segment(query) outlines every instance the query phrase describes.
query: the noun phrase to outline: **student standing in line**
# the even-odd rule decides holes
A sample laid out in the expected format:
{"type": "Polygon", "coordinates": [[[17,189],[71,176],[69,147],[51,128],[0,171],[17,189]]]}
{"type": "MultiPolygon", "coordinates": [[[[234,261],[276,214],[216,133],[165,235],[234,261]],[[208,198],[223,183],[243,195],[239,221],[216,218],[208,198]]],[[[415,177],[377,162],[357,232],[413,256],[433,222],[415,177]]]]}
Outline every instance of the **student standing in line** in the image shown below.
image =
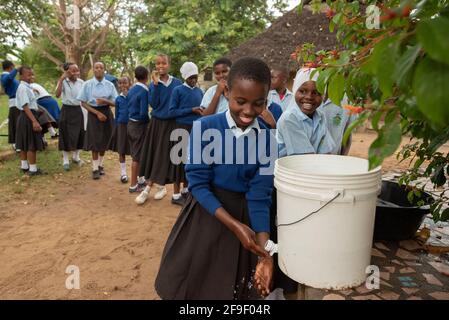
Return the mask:
{"type": "Polygon", "coordinates": [[[18,71],[12,62],[8,60],[4,60],[2,63],[3,72],[1,76],[1,84],[5,92],[9,99],[8,102],[9,106],[8,117],[8,143],[12,145],[13,149],[17,151],[15,144],[16,130],[17,120],[20,114],[20,110],[17,108],[16,97],[16,92],[18,87],[20,83],[16,78],[16,76],[18,71]]]}
{"type": "MultiPolygon", "coordinates": [[[[177,129],[182,129],[187,131],[190,133],[193,121],[197,120],[202,114],[201,101],[203,97],[203,93],[201,89],[197,87],[198,77],[198,67],[192,62],[185,62],[180,69],[182,76],[185,81],[183,85],[176,87],[173,91],[169,108],[169,112],[175,119],[177,129]]],[[[184,169],[187,157],[187,154],[183,154],[181,163],[176,165],[175,183],[179,185],[183,184],[183,188],[181,190],[181,197],[172,199],[172,203],[183,206],[188,193],[187,182],[184,169]]],[[[187,146],[185,144],[181,150],[186,150],[187,146]]],[[[174,143],[180,143],[184,140],[180,140],[174,143]]]]}
{"type": "Polygon", "coordinates": [[[127,125],[129,119],[127,101],[127,97],[131,82],[129,78],[126,76],[118,79],[118,86],[120,94],[115,100],[115,123],[114,130],[108,145],[108,150],[109,150],[119,153],[120,172],[121,170],[120,180],[123,184],[128,182],[128,177],[126,171],[126,155],[130,155],[130,146],[127,131],[127,125]]]}
{"type": "MultiPolygon", "coordinates": [[[[149,183],[135,200],[136,203],[140,205],[146,202],[149,195],[152,184],[159,185],[153,199],[157,200],[164,198],[167,193],[165,185],[170,184],[175,182],[175,167],[170,158],[170,152],[171,148],[174,144],[170,139],[171,132],[175,129],[175,121],[169,111],[169,106],[172,93],[176,87],[182,85],[181,80],[169,74],[170,64],[170,57],[162,53],[156,57],[156,68],[151,77],[152,81],[149,88],[149,101],[152,109],[151,114],[151,119],[146,133],[141,156],[139,175],[144,177],[149,183]]],[[[172,199],[177,200],[181,197],[181,193],[180,186],[175,183],[172,199]]]]}
{"type": "Polygon", "coordinates": [[[72,162],[81,166],[84,162],[80,158],[80,152],[83,147],[85,133],[84,126],[84,118],[80,103],[77,99],[77,97],[81,91],[84,81],[79,78],[80,72],[78,66],[74,63],[66,63],[64,66],[64,72],[58,81],[56,91],[56,96],[57,98],[61,97],[62,103],[59,125],[59,134],[58,149],[63,153],[63,167],[66,172],[70,170],[69,152],[72,152],[72,162]]]}
{"type": "Polygon", "coordinates": [[[111,137],[114,124],[114,118],[110,106],[115,106],[115,100],[118,95],[114,85],[109,81],[104,78],[104,64],[101,62],[96,62],[93,67],[94,69],[94,77],[88,81],[84,82],[80,92],[77,98],[88,112],[88,116],[87,127],[84,144],[84,150],[92,152],[92,178],[95,180],[100,179],[100,176],[105,174],[103,165],[104,155],[111,137]]]}

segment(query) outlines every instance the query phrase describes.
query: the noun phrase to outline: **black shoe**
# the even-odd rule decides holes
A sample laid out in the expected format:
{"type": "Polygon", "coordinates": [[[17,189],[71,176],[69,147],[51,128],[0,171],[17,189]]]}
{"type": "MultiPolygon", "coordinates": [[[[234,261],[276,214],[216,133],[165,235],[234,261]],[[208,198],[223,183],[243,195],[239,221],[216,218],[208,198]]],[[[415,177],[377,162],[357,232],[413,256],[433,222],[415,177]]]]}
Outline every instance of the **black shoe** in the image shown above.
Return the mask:
{"type": "Polygon", "coordinates": [[[27,173],[29,170],[29,168],[25,169],[21,168],[21,170],[23,173],[27,173]]]}
{"type": "Polygon", "coordinates": [[[171,203],[176,205],[183,206],[184,206],[185,202],[185,200],[182,196],[178,199],[171,198],[173,199],[171,199],[171,203]]]}
{"type": "Polygon", "coordinates": [[[104,167],[103,166],[99,166],[99,169],[100,175],[105,175],[104,167]]]}
{"type": "Polygon", "coordinates": [[[188,196],[189,196],[190,192],[184,192],[186,193],[181,193],[182,198],[184,198],[184,200],[187,200],[188,196]]]}
{"type": "Polygon", "coordinates": [[[92,177],[95,181],[96,180],[100,179],[100,171],[98,170],[94,170],[92,173],[92,177]]]}
{"type": "Polygon", "coordinates": [[[54,139],[52,140],[58,139],[59,135],[57,132],[56,134],[50,137],[52,139],[54,139]]]}
{"type": "Polygon", "coordinates": [[[122,175],[120,179],[121,182],[123,183],[127,183],[128,181],[128,176],[126,175],[122,175]]]}
{"type": "Polygon", "coordinates": [[[28,172],[27,172],[29,176],[47,175],[47,173],[38,168],[37,171],[29,171],[28,169],[28,172]]]}

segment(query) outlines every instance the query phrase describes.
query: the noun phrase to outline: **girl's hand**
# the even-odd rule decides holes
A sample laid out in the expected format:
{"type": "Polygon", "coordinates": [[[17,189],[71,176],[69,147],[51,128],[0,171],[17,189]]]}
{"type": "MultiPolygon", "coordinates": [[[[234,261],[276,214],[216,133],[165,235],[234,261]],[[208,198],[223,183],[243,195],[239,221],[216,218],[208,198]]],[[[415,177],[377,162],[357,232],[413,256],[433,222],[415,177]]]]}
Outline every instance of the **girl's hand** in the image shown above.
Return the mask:
{"type": "Polygon", "coordinates": [[[153,81],[154,85],[158,85],[159,79],[160,79],[159,76],[159,72],[155,70],[151,73],[151,80],[153,81]]]}
{"type": "Polygon", "coordinates": [[[203,115],[203,109],[200,107],[195,107],[193,108],[192,109],[192,113],[200,115],[203,115]]]}
{"type": "Polygon", "coordinates": [[[42,131],[42,127],[40,125],[37,121],[33,121],[32,124],[34,133],[35,132],[40,132],[42,131]]]}
{"type": "Polygon", "coordinates": [[[270,293],[272,285],[274,268],[273,258],[270,256],[266,257],[260,258],[258,263],[256,267],[254,278],[256,287],[259,293],[264,297],[270,293]]]}
{"type": "Polygon", "coordinates": [[[101,98],[97,98],[96,101],[97,106],[100,105],[104,105],[109,104],[107,103],[110,102],[105,99],[101,98]]]}
{"type": "Polygon", "coordinates": [[[99,121],[104,122],[108,119],[107,118],[103,113],[99,112],[96,114],[96,115],[99,121]]]}
{"type": "Polygon", "coordinates": [[[262,247],[257,244],[256,239],[256,235],[254,231],[246,225],[242,223],[238,222],[240,223],[237,223],[235,229],[234,228],[234,233],[240,241],[243,247],[248,250],[259,256],[264,257],[270,256],[269,255],[262,247]]]}
{"type": "Polygon", "coordinates": [[[216,89],[217,94],[221,95],[222,94],[224,93],[227,82],[227,81],[222,79],[222,80],[219,81],[217,85],[217,91],[216,89]]]}
{"type": "Polygon", "coordinates": [[[269,109],[267,107],[259,116],[267,123],[271,126],[270,127],[274,129],[276,126],[276,120],[275,120],[273,115],[269,109]]]}

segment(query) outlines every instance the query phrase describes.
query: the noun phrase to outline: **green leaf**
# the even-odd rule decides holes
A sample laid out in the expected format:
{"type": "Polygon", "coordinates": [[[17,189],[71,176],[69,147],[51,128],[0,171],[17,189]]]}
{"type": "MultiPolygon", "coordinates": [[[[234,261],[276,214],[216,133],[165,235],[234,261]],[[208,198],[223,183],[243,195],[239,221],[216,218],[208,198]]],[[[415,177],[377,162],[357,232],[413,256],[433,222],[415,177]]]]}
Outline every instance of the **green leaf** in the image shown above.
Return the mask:
{"type": "Polygon", "coordinates": [[[362,113],[359,117],[348,126],[344,133],[342,141],[342,144],[345,146],[353,130],[360,125],[367,119],[369,114],[367,113],[362,113]]]}
{"type": "Polygon", "coordinates": [[[380,120],[381,116],[382,118],[383,112],[381,111],[376,111],[376,112],[372,118],[371,122],[372,126],[372,128],[376,131],[380,130],[379,129],[378,124],[380,120]]]}
{"type": "Polygon", "coordinates": [[[345,78],[342,73],[337,73],[330,79],[328,88],[328,92],[329,98],[332,102],[338,106],[340,106],[344,93],[345,82],[345,78]]]}
{"type": "Polygon", "coordinates": [[[431,177],[431,182],[435,184],[437,186],[441,186],[445,184],[446,180],[446,178],[444,172],[444,165],[441,165],[436,168],[435,168],[434,172],[431,177]]]}
{"type": "Polygon", "coordinates": [[[369,159],[369,166],[370,170],[378,166],[382,163],[385,158],[393,154],[399,146],[401,141],[401,128],[399,123],[397,121],[384,126],[379,132],[377,138],[370,146],[368,155],[369,159]]]}
{"type": "Polygon", "coordinates": [[[397,63],[397,59],[399,44],[399,42],[393,42],[395,43],[390,43],[380,55],[380,60],[376,70],[376,74],[379,81],[379,87],[383,94],[383,98],[390,97],[392,93],[392,90],[394,82],[393,71],[397,63]]]}
{"type": "Polygon", "coordinates": [[[406,49],[405,51],[396,63],[396,65],[393,77],[398,85],[402,88],[406,88],[409,86],[410,80],[411,75],[415,61],[421,49],[421,45],[416,45],[406,49]]]}
{"type": "Polygon", "coordinates": [[[322,93],[320,94],[325,94],[326,92],[326,86],[329,79],[336,71],[336,69],[334,68],[327,68],[320,72],[316,83],[318,92],[322,93]]]}
{"type": "Polygon", "coordinates": [[[448,88],[449,80],[449,66],[435,61],[427,57],[418,64],[413,81],[413,92],[417,99],[418,108],[431,120],[440,126],[445,127],[449,125],[449,109],[448,105],[449,99],[449,92],[448,88]]]}
{"type": "Polygon", "coordinates": [[[432,18],[420,21],[417,28],[417,34],[419,42],[421,43],[428,54],[434,59],[445,64],[449,65],[449,44],[448,37],[449,23],[449,19],[444,17],[440,17],[432,18]]]}
{"type": "Polygon", "coordinates": [[[412,190],[408,192],[407,197],[408,200],[410,204],[413,204],[414,196],[414,191],[412,190]]]}
{"type": "Polygon", "coordinates": [[[449,219],[449,208],[446,208],[442,213],[441,212],[440,221],[448,221],[449,219]]]}

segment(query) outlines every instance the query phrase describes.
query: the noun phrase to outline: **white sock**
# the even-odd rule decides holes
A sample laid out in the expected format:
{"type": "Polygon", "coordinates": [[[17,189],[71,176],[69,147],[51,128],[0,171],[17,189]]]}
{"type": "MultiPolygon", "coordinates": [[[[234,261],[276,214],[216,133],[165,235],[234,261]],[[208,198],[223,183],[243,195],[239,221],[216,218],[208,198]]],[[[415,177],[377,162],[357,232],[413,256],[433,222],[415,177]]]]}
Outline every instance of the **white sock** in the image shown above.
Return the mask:
{"type": "Polygon", "coordinates": [[[92,160],[93,170],[94,171],[99,170],[99,160],[92,160]]]}
{"type": "Polygon", "coordinates": [[[99,166],[103,166],[104,156],[99,156],[99,160],[98,158],[99,162],[99,166]]]}
{"type": "Polygon", "coordinates": [[[29,169],[29,165],[27,160],[21,160],[21,169],[29,169]]]}
{"type": "Polygon", "coordinates": [[[126,175],[126,163],[124,162],[122,163],[120,163],[121,173],[122,176],[126,175]]]}
{"type": "Polygon", "coordinates": [[[49,127],[48,130],[51,136],[55,136],[56,134],[56,132],[54,128],[53,127],[49,127]]]}
{"type": "Polygon", "coordinates": [[[72,159],[76,161],[79,161],[80,159],[80,150],[75,150],[77,151],[72,152],[72,159]]]}
{"type": "Polygon", "coordinates": [[[145,177],[143,176],[139,176],[138,179],[138,183],[141,184],[145,183],[145,177]]]}
{"type": "Polygon", "coordinates": [[[16,144],[12,144],[13,149],[16,149],[16,144]]]}
{"type": "Polygon", "coordinates": [[[37,165],[35,164],[30,164],[29,167],[29,171],[32,172],[36,172],[37,170],[37,165]]]}
{"type": "Polygon", "coordinates": [[[177,200],[181,198],[181,193],[176,193],[178,194],[173,194],[172,198],[175,200],[177,200]]]}
{"type": "Polygon", "coordinates": [[[63,165],[69,164],[69,153],[65,151],[61,152],[63,153],[63,165]]]}
{"type": "Polygon", "coordinates": [[[185,188],[182,188],[181,193],[184,194],[189,192],[188,188],[187,187],[183,187],[185,188]]]}

